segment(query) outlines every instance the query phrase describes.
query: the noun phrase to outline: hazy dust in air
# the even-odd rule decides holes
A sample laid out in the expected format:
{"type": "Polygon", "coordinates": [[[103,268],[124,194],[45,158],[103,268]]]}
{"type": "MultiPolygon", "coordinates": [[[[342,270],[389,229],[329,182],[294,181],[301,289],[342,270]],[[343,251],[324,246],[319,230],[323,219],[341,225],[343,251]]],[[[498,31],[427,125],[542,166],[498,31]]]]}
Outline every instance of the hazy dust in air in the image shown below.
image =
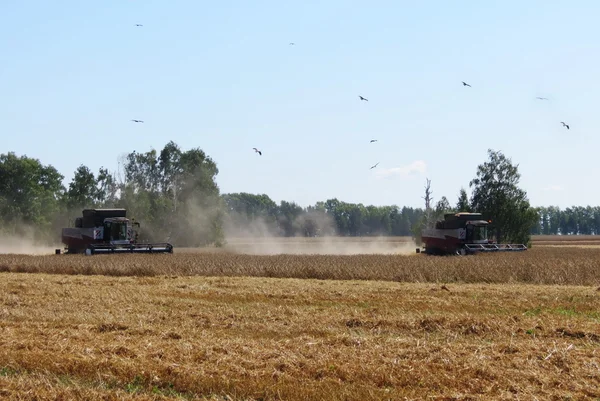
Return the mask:
{"type": "Polygon", "coordinates": [[[52,246],[36,244],[34,240],[26,237],[9,236],[0,234],[0,254],[14,254],[37,255],[46,255],[53,254],[55,249],[62,247],[60,246],[52,247],[52,246]]]}
{"type": "Polygon", "coordinates": [[[287,254],[307,255],[311,254],[334,255],[383,254],[392,255],[405,255],[416,254],[416,246],[414,242],[404,241],[392,241],[384,237],[358,238],[330,237],[304,238],[273,238],[257,238],[253,239],[233,238],[227,240],[226,251],[242,254],[264,255],[287,254]]]}
{"type": "MultiPolygon", "coordinates": [[[[282,254],[318,254],[341,255],[372,254],[407,255],[416,253],[416,245],[414,241],[408,238],[380,237],[341,237],[335,235],[335,225],[332,219],[328,216],[324,219],[316,223],[324,236],[316,237],[282,237],[278,227],[259,218],[243,225],[225,224],[226,245],[224,250],[231,252],[243,254],[267,255],[282,254]]],[[[293,224],[301,226],[302,221],[294,221],[293,224]]]]}

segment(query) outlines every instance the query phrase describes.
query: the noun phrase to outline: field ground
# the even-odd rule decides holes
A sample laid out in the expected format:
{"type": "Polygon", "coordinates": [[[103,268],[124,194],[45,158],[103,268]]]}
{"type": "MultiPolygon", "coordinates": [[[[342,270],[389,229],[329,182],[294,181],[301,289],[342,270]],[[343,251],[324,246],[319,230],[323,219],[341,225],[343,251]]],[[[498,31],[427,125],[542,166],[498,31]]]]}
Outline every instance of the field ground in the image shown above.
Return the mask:
{"type": "Polygon", "coordinates": [[[595,288],[521,285],[464,284],[460,285],[415,284],[377,281],[333,281],[261,278],[202,277],[117,277],[2,273],[0,283],[0,397],[8,399],[50,399],[200,399],[227,400],[260,399],[304,400],[429,399],[445,400],[476,399],[590,399],[600,397],[600,363],[597,355],[600,343],[600,294],[595,288]]]}
{"type": "MultiPolygon", "coordinates": [[[[583,248],[577,240],[548,237],[546,241],[534,239],[534,246],[526,252],[458,257],[436,257],[416,254],[410,240],[386,240],[390,245],[407,243],[414,251],[409,254],[352,254],[351,249],[374,249],[370,241],[338,240],[348,255],[320,254],[272,255],[252,247],[257,254],[245,255],[235,248],[213,252],[177,249],[173,255],[0,255],[0,399],[160,400],[165,399],[213,400],[364,400],[368,399],[449,400],[501,399],[535,400],[600,399],[600,247],[583,248]]],[[[312,253],[311,242],[323,252],[334,249],[316,239],[279,239],[279,244],[302,253],[312,253]]],[[[262,240],[263,248],[274,244],[262,240]]],[[[244,244],[241,239],[228,246],[244,244]]]]}

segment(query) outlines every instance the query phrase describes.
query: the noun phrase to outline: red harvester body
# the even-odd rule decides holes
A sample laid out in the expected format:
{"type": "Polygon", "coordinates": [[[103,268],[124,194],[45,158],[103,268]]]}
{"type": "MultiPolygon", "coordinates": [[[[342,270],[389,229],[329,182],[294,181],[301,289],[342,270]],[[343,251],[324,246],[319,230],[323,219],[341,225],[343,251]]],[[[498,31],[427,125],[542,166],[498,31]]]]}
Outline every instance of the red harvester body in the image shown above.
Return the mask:
{"type": "MultiPolygon", "coordinates": [[[[127,218],[125,209],[84,209],[81,217],[75,218],[75,227],[62,229],[62,241],[65,245],[66,253],[71,254],[84,253],[88,255],[103,253],[173,253],[173,246],[169,243],[137,243],[138,234],[134,227],[140,224],[127,218]]],[[[60,255],[61,249],[56,249],[55,253],[60,255]]]]}
{"type": "MultiPolygon", "coordinates": [[[[488,239],[488,227],[491,221],[484,220],[481,213],[462,213],[449,213],[444,215],[444,220],[437,221],[434,228],[430,228],[424,229],[421,236],[422,241],[425,245],[423,252],[427,254],[439,255],[456,254],[464,255],[482,252],[492,252],[523,251],[527,250],[527,246],[523,244],[498,244],[488,239]]],[[[421,252],[421,248],[417,248],[417,253],[421,252]]]]}

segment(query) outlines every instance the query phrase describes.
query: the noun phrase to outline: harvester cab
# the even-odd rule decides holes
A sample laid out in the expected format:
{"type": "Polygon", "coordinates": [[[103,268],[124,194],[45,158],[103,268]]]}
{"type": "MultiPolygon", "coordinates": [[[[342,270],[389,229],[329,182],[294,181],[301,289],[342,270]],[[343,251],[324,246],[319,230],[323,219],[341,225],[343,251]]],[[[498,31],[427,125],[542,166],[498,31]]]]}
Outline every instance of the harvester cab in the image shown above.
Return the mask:
{"type": "MultiPolygon", "coordinates": [[[[126,209],[84,209],[81,217],[75,218],[75,228],[62,228],[62,242],[66,245],[65,252],[71,254],[84,253],[88,255],[100,253],[173,253],[173,246],[169,243],[138,243],[139,232],[134,227],[140,227],[139,223],[132,219],[126,218],[126,209]]],[[[60,255],[60,248],[55,253],[60,255]]]]}
{"type": "MultiPolygon", "coordinates": [[[[134,222],[126,218],[118,217],[114,218],[108,218],[104,219],[103,226],[97,229],[100,230],[99,235],[106,242],[117,245],[128,244],[136,241],[139,233],[132,227],[134,222]]],[[[137,223],[138,227],[139,223],[137,223]]]]}
{"type": "MultiPolygon", "coordinates": [[[[485,220],[481,213],[462,213],[449,213],[444,215],[444,220],[436,222],[434,228],[430,228],[423,230],[421,237],[424,244],[424,253],[440,255],[449,254],[458,254],[462,255],[485,252],[521,251],[528,250],[524,244],[497,244],[488,238],[488,230],[491,220],[485,220]]],[[[422,252],[419,247],[416,252],[422,252]]]]}

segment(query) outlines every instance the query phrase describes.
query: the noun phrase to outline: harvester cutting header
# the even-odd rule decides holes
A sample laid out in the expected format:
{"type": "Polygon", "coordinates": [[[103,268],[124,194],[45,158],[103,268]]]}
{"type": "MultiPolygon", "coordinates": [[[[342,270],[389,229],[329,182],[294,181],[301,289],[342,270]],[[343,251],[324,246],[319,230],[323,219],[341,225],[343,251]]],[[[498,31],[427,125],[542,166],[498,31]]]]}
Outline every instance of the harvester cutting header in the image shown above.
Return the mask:
{"type": "MultiPolygon", "coordinates": [[[[527,250],[527,246],[523,244],[498,244],[493,241],[488,239],[488,227],[491,221],[483,219],[482,213],[462,213],[449,213],[444,215],[444,220],[437,221],[434,228],[428,228],[423,230],[422,235],[422,240],[425,245],[423,252],[427,254],[439,255],[450,254],[458,254],[463,255],[481,252],[493,252],[522,251],[527,250]]],[[[421,248],[417,248],[417,253],[421,252],[421,248]]]]}
{"type": "MultiPolygon", "coordinates": [[[[81,217],[75,218],[75,228],[62,228],[62,242],[66,245],[65,249],[68,254],[84,253],[88,255],[100,253],[173,253],[173,246],[169,243],[138,243],[138,231],[134,227],[140,227],[139,223],[126,217],[126,209],[84,209],[81,217]]],[[[60,254],[61,250],[57,248],[55,254],[60,254]]]]}

